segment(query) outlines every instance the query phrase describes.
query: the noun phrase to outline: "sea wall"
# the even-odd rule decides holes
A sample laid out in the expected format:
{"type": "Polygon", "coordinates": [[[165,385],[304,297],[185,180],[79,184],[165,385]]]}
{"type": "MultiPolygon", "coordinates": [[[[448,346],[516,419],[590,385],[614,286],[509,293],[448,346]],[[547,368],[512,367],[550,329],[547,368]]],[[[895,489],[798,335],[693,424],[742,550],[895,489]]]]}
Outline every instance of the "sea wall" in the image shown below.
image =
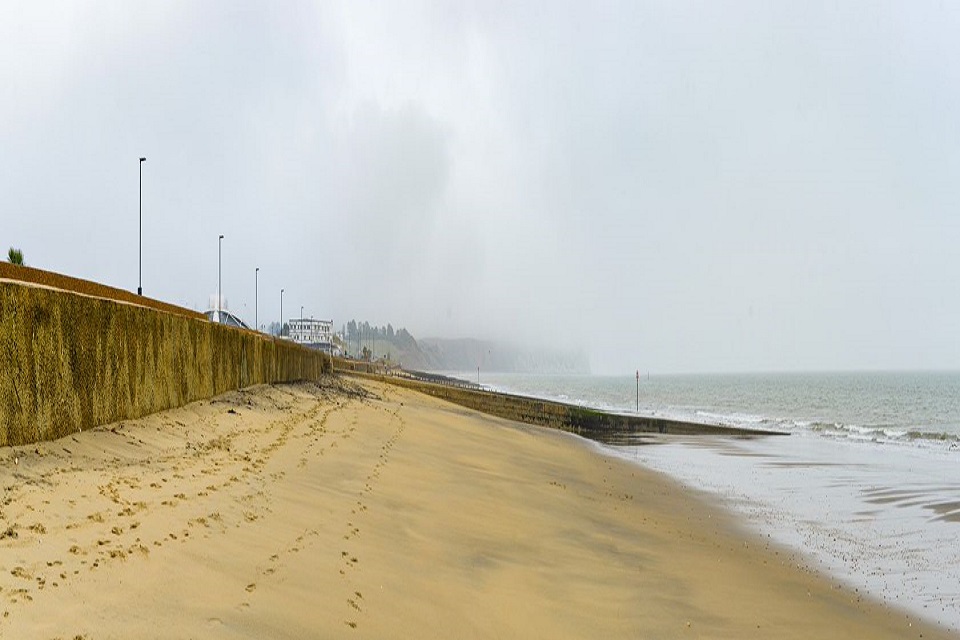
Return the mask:
{"type": "Polygon", "coordinates": [[[360,373],[351,373],[359,376],[375,378],[391,384],[413,389],[438,398],[492,415],[520,422],[564,430],[607,443],[627,443],[630,434],[716,435],[734,436],[785,435],[779,432],[753,430],[640,416],[617,414],[546,400],[489,391],[467,385],[441,384],[419,380],[399,375],[386,376],[360,373]]]}
{"type": "Polygon", "coordinates": [[[58,438],[78,430],[141,416],[254,384],[315,379],[330,369],[330,358],[319,352],[250,331],[228,327],[182,313],[43,286],[0,279],[0,446],[16,445],[58,438]]]}

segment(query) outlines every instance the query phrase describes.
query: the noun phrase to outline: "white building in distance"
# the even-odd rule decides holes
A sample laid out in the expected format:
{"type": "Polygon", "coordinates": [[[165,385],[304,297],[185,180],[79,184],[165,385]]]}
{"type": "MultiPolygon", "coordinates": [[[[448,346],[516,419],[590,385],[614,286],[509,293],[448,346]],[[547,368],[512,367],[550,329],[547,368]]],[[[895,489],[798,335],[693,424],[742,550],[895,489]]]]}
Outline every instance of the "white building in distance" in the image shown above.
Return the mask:
{"type": "Polygon", "coordinates": [[[309,318],[301,318],[288,320],[289,337],[296,343],[330,352],[332,347],[333,325],[333,320],[320,320],[309,318]]]}

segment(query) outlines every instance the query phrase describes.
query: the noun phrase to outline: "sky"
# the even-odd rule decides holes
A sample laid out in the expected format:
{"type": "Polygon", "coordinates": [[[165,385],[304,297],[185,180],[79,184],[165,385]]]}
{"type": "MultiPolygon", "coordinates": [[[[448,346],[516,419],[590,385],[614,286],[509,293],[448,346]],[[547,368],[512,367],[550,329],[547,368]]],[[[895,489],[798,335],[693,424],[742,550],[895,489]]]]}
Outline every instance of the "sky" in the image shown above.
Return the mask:
{"type": "Polygon", "coordinates": [[[584,351],[595,373],[960,369],[960,4],[945,2],[645,2],[247,2],[6,2],[0,3],[0,245],[19,247],[29,265],[136,291],[141,278],[145,295],[203,311],[214,303],[218,279],[218,235],[223,234],[220,271],[227,307],[248,321],[271,322],[283,315],[333,319],[337,328],[352,318],[407,328],[417,337],[474,337],[584,351]],[[138,266],[142,169],[142,277],[138,266]]]}

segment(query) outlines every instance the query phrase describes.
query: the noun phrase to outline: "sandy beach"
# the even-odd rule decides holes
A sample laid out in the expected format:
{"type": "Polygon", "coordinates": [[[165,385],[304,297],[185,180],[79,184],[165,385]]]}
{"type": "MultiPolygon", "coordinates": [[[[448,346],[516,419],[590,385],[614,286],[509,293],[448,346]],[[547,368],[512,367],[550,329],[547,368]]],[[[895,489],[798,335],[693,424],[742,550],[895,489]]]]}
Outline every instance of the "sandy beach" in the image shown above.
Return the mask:
{"type": "Polygon", "coordinates": [[[804,561],[742,530],[733,517],[662,475],[605,455],[573,436],[490,417],[399,388],[330,377],[323,384],[263,385],[136,420],[109,425],[38,445],[0,449],[0,637],[93,639],[137,637],[270,638],[357,637],[516,638],[946,638],[952,636],[801,567],[804,561]]]}

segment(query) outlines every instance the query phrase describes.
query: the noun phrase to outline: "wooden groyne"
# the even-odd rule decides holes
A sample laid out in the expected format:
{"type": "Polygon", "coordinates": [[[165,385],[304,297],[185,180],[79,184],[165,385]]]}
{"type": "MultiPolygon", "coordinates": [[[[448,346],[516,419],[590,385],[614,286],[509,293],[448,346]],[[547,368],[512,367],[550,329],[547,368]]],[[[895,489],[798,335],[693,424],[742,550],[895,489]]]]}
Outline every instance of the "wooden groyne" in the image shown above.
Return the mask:
{"type": "Polygon", "coordinates": [[[391,384],[408,388],[466,407],[492,415],[520,422],[563,430],[604,442],[615,443],[627,441],[631,434],[713,435],[745,437],[779,435],[788,435],[783,432],[739,428],[642,416],[619,414],[547,400],[485,390],[469,383],[449,384],[427,380],[405,372],[399,375],[386,375],[354,371],[350,374],[376,379],[391,384]]]}

